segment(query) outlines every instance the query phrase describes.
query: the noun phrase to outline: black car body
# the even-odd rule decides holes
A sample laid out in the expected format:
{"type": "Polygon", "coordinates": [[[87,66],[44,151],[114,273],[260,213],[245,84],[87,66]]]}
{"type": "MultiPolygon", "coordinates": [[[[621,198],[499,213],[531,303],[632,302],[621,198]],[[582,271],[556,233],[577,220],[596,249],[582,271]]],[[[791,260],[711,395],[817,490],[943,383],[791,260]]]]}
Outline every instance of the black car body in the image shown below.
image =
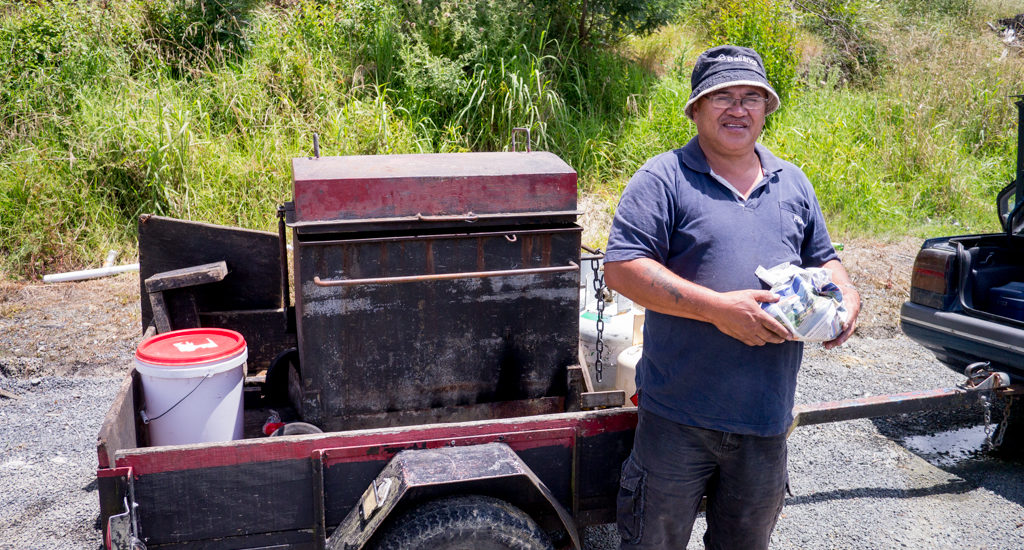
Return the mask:
{"type": "Polygon", "coordinates": [[[941,362],[959,371],[972,362],[989,361],[993,369],[1007,372],[1015,382],[1024,380],[1024,235],[1022,231],[1024,212],[1024,152],[1020,145],[1024,134],[1024,99],[1018,101],[1018,152],[1016,181],[1007,185],[998,195],[997,208],[1004,231],[1000,233],[933,238],[925,241],[915,260],[912,274],[910,298],[901,308],[901,325],[905,334],[934,353],[941,362]]]}

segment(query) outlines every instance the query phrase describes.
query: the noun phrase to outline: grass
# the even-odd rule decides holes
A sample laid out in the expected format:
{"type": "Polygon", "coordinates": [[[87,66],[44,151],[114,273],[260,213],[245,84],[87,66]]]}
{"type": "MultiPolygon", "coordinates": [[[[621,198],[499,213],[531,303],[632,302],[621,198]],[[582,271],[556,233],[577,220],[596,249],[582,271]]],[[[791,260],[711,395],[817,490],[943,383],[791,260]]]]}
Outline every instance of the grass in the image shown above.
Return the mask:
{"type": "MultiPolygon", "coordinates": [[[[496,0],[423,2],[421,12],[401,13],[401,4],[383,0],[309,0],[263,4],[231,0],[224,9],[245,9],[243,35],[201,36],[154,27],[142,6],[169,9],[163,0],[129,0],[108,4],[59,0],[41,5],[0,1],[0,46],[16,54],[0,60],[0,271],[17,278],[98,264],[108,248],[133,249],[135,216],[145,212],[268,230],[274,228],[276,205],[290,198],[290,158],[310,154],[315,131],[325,155],[374,154],[507,149],[513,126],[530,126],[536,148],[557,152],[579,172],[581,192],[597,197],[611,209],[632,173],[650,156],[684,144],[696,131],[683,114],[692,62],[711,40],[700,25],[684,17],[654,33],[602,48],[579,46],[521,18],[516,3],[496,0]]],[[[1016,110],[1008,96],[1024,92],[1024,58],[1009,53],[984,23],[1016,14],[1014,3],[1004,0],[903,1],[892,3],[857,2],[860,30],[886,51],[872,78],[845,79],[829,56],[828,39],[812,25],[799,29],[797,85],[761,141],[780,156],[802,167],[816,187],[834,237],[917,235],[996,230],[994,195],[1014,174],[1016,110]]]]}

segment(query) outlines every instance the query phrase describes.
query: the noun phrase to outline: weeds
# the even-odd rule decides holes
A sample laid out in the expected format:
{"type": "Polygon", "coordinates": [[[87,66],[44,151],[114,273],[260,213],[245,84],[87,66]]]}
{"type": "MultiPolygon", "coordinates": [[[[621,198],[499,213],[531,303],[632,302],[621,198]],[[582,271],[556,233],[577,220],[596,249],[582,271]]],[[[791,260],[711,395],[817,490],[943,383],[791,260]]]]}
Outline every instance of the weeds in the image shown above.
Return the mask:
{"type": "MultiPolygon", "coordinates": [[[[785,105],[761,139],[777,154],[802,166],[814,182],[835,233],[982,231],[997,228],[991,200],[1013,171],[1016,114],[1007,96],[1024,91],[1024,60],[1006,54],[982,22],[1008,16],[1006,0],[973,0],[967,23],[950,14],[959,4],[950,0],[941,9],[908,0],[889,6],[875,3],[799,0],[792,5],[765,1],[716,3],[716,12],[697,0],[650,3],[643,9],[681,8],[685,17],[659,28],[605,28],[583,43],[561,22],[536,16],[556,2],[525,4],[511,0],[311,0],[265,5],[246,0],[144,0],[24,3],[0,0],[0,48],[15,53],[0,60],[0,253],[5,274],[30,275],[93,264],[105,249],[130,247],[138,213],[152,212],[216,223],[272,229],[276,205],[290,198],[290,158],[309,155],[314,131],[325,155],[506,150],[512,127],[530,126],[536,148],[556,152],[579,172],[581,190],[611,204],[634,171],[650,156],[685,144],[696,132],[682,111],[689,93],[689,74],[696,55],[715,41],[747,42],[761,53],[785,105]],[[804,49],[814,39],[824,50],[804,49]]],[[[626,7],[628,1],[589,4],[626,7]]]]}

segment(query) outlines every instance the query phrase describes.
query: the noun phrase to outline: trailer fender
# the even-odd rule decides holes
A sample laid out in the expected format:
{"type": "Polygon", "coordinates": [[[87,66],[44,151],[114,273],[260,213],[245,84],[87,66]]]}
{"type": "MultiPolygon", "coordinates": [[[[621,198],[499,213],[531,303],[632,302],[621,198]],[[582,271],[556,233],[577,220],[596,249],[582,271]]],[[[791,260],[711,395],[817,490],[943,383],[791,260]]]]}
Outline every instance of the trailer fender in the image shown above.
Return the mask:
{"type": "Polygon", "coordinates": [[[480,494],[499,498],[516,506],[535,518],[539,515],[554,516],[570,537],[574,548],[581,548],[577,529],[569,513],[557,500],[546,486],[506,443],[490,443],[478,445],[400,451],[372,482],[356,505],[334,531],[325,546],[330,550],[355,550],[363,548],[392,513],[414,503],[453,494],[480,494]]]}

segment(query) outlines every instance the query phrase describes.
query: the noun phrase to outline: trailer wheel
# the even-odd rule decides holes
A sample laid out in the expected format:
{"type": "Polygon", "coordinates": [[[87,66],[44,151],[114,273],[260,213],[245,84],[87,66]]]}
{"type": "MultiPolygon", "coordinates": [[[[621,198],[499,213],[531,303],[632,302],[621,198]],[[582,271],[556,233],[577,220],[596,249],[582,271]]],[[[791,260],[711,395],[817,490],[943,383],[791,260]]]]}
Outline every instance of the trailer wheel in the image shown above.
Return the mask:
{"type": "Polygon", "coordinates": [[[373,547],[379,550],[547,550],[552,549],[551,542],[534,521],[523,511],[500,499],[484,496],[471,495],[448,497],[425,503],[393,519],[380,535],[373,547]]]}

